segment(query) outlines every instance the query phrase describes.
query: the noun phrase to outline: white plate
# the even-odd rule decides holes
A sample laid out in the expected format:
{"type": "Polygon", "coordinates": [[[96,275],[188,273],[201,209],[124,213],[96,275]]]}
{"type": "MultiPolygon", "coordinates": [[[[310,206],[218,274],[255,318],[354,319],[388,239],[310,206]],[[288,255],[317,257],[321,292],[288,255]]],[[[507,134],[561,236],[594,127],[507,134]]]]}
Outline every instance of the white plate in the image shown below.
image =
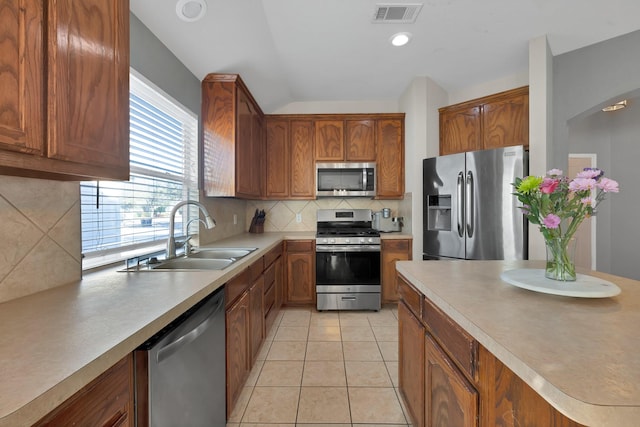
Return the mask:
{"type": "Polygon", "coordinates": [[[581,274],[577,274],[577,280],[570,282],[558,281],[546,278],[544,269],[517,269],[505,271],[501,274],[501,279],[514,286],[525,289],[538,292],[556,295],[584,298],[603,298],[615,296],[620,294],[621,290],[618,286],[608,281],[595,277],[581,274]]]}

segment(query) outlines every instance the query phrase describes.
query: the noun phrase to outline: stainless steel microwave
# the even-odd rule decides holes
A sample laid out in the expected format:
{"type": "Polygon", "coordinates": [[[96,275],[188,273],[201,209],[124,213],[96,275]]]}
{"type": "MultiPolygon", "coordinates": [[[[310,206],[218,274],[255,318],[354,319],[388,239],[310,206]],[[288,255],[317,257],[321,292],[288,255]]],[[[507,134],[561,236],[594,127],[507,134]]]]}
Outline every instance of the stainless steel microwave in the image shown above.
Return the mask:
{"type": "Polygon", "coordinates": [[[339,163],[316,163],[316,197],[374,197],[376,194],[376,163],[359,163],[341,162],[339,163]]]}

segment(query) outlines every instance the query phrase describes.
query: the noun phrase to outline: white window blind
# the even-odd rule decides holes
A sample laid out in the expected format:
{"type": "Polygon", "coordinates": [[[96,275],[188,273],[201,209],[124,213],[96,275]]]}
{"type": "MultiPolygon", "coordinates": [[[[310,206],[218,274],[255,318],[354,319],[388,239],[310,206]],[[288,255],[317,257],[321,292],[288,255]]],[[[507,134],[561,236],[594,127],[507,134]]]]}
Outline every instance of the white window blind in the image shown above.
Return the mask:
{"type": "MultiPolygon", "coordinates": [[[[106,262],[124,258],[129,250],[157,245],[167,240],[169,229],[169,214],[173,206],[181,200],[197,200],[197,117],[191,112],[132,70],[130,77],[130,180],[126,182],[102,181],[81,183],[81,204],[82,250],[86,260],[103,258],[106,262]]],[[[181,208],[176,216],[175,236],[187,234],[186,227],[190,220],[198,218],[198,209],[188,205],[181,208]]],[[[189,231],[198,232],[197,220],[189,231]]],[[[89,267],[97,263],[88,262],[89,267]]]]}

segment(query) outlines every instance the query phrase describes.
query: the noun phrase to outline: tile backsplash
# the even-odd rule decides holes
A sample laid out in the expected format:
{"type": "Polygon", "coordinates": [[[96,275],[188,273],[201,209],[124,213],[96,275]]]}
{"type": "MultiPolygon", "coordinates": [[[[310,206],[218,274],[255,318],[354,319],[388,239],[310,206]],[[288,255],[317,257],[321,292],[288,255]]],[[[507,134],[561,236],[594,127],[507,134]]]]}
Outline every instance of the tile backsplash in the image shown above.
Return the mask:
{"type": "Polygon", "coordinates": [[[283,201],[247,201],[246,218],[247,230],[256,209],[264,210],[266,214],[264,232],[291,231],[316,231],[317,209],[370,209],[375,212],[387,207],[391,209],[393,216],[404,216],[398,212],[402,201],[392,200],[375,200],[363,198],[350,198],[346,199],[336,198],[322,198],[317,200],[283,201]],[[300,222],[297,221],[297,214],[300,214],[300,222]]]}
{"type": "Polygon", "coordinates": [[[6,301],[75,281],[81,278],[80,194],[78,182],[63,182],[5,176],[0,176],[0,237],[2,235],[0,257],[0,302],[6,301]]]}

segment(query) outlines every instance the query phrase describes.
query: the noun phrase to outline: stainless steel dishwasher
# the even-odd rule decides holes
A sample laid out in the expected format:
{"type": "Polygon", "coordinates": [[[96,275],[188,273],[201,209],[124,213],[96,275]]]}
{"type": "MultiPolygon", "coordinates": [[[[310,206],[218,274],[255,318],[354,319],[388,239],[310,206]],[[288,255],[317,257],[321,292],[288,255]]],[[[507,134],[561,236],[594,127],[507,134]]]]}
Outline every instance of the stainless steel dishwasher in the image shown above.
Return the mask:
{"type": "Polygon", "coordinates": [[[136,369],[136,425],[157,427],[166,426],[205,426],[209,427],[226,426],[225,379],[225,314],[224,289],[222,288],[197,304],[150,339],[135,351],[136,369]]]}

